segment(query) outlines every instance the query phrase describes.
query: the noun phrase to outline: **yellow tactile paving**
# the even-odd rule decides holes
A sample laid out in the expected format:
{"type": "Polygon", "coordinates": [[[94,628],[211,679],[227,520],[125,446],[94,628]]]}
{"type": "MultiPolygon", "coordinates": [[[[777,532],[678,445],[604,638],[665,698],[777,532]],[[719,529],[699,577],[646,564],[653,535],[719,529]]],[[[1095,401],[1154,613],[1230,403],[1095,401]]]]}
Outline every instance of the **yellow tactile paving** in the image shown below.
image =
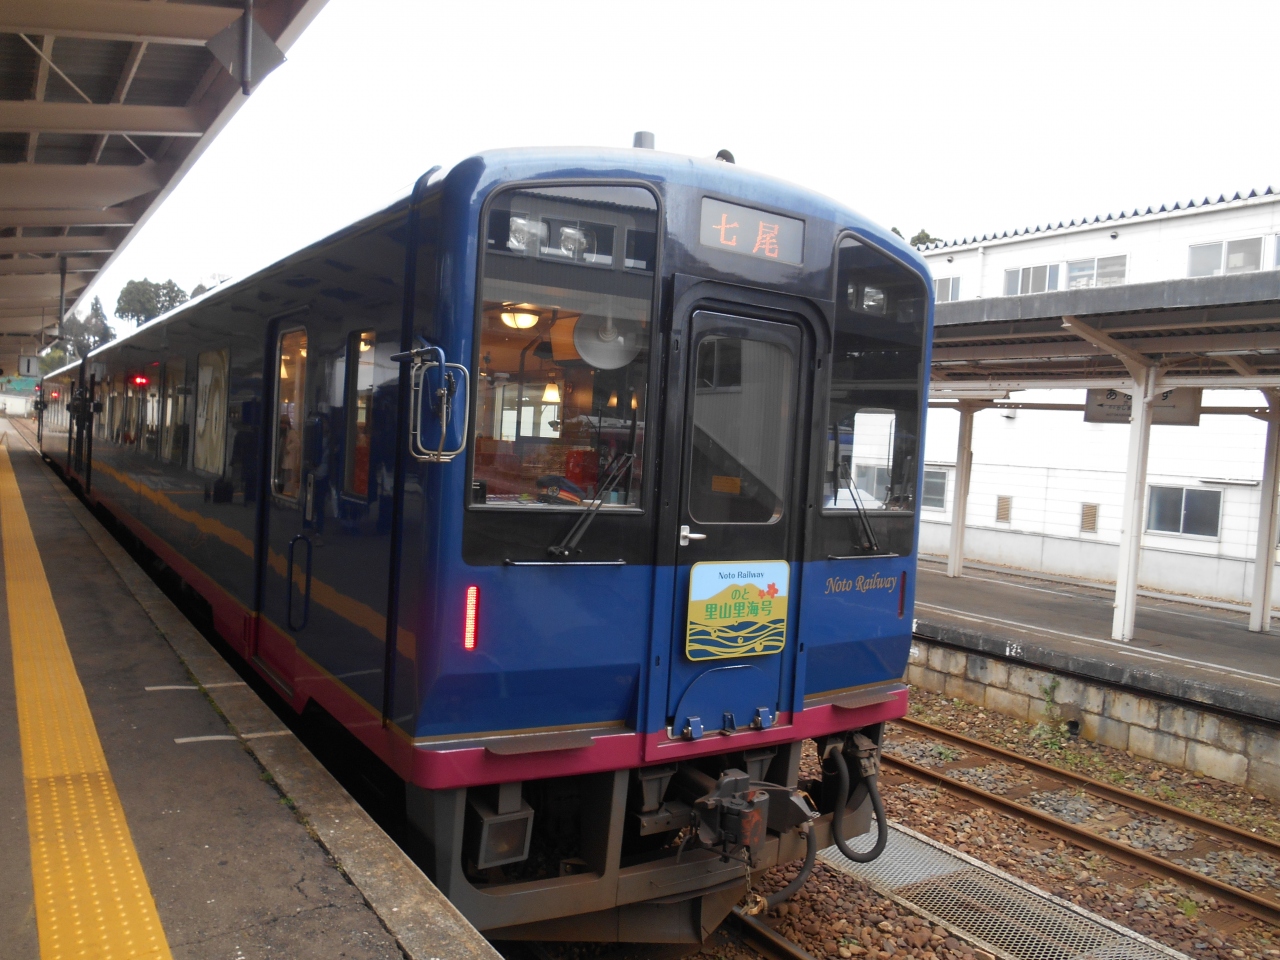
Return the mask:
{"type": "Polygon", "coordinates": [[[172,957],[62,629],[7,450],[0,445],[0,521],[27,807],[38,933],[42,960],[166,958],[172,957]]]}

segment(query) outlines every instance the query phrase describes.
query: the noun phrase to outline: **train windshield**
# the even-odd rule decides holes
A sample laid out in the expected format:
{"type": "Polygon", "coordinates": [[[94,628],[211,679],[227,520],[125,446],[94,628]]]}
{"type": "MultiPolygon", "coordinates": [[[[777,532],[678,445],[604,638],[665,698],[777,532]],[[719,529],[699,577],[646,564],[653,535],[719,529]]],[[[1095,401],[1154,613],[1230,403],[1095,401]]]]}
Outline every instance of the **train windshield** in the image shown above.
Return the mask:
{"type": "Polygon", "coordinates": [[[600,500],[602,508],[639,507],[645,467],[642,457],[648,387],[658,208],[651,192],[634,186],[552,186],[515,189],[500,194],[488,209],[483,260],[472,486],[472,503],[513,508],[579,507],[600,500]]]}
{"type": "Polygon", "coordinates": [[[921,374],[926,312],[925,288],[917,274],[853,238],[845,238],[838,248],[837,310],[826,433],[823,511],[827,517],[848,514],[851,537],[840,549],[850,553],[910,553],[912,521],[917,502],[921,374]]]}

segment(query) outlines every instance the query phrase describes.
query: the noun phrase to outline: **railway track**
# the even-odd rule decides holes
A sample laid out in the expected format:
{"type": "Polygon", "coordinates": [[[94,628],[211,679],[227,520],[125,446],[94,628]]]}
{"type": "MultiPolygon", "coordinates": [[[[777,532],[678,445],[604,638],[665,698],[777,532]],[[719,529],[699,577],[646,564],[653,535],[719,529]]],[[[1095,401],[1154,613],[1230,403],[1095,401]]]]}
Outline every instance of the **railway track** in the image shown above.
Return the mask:
{"type": "Polygon", "coordinates": [[[779,960],[815,960],[811,954],[758,919],[745,913],[741,908],[735,906],[730,916],[730,922],[734,930],[755,949],[764,955],[779,960]]]}
{"type": "MultiPolygon", "coordinates": [[[[1032,823],[1061,838],[1149,874],[1171,878],[1234,905],[1271,924],[1280,926],[1280,899],[1247,891],[1024,804],[934,769],[885,753],[882,758],[885,768],[940,787],[971,802],[1032,823]]],[[[903,719],[895,722],[905,730],[961,748],[973,754],[1026,768],[1041,778],[1072,787],[1125,808],[1157,816],[1195,830],[1218,841],[1233,844],[1280,860],[1280,844],[1230,825],[1212,821],[1168,804],[917,721],[903,719]]]]}

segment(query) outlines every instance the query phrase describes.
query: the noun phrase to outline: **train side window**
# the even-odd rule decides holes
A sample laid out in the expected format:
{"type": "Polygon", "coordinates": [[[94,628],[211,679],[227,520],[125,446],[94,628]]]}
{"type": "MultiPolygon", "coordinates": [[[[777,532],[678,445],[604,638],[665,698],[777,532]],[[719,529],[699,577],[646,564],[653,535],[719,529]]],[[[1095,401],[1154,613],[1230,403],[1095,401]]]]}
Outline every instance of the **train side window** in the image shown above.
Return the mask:
{"type": "Polygon", "coordinates": [[[229,350],[206,351],[197,355],[196,408],[193,466],[196,471],[210,475],[221,475],[224,467],[227,412],[227,385],[229,366],[229,350]]]}
{"type": "Polygon", "coordinates": [[[187,422],[187,398],[189,391],[185,380],[186,366],[185,359],[169,360],[164,366],[163,391],[163,427],[160,454],[161,459],[167,462],[182,465],[186,460],[188,427],[187,422]]]}
{"type": "Polygon", "coordinates": [[[343,493],[349,496],[367,500],[370,490],[370,470],[376,378],[376,334],[372,331],[351,333],[348,339],[346,363],[346,386],[345,390],[346,426],[343,493]]]}
{"type": "Polygon", "coordinates": [[[846,237],[837,246],[837,306],[827,413],[822,500],[829,554],[910,553],[914,514],[918,505],[919,428],[927,291],[922,279],[913,271],[862,242],[846,237]]]}
{"type": "Polygon", "coordinates": [[[304,410],[306,390],[307,353],[308,339],[306,329],[294,329],[280,333],[278,338],[275,430],[272,463],[272,492],[280,498],[297,501],[302,480],[304,410]]]}

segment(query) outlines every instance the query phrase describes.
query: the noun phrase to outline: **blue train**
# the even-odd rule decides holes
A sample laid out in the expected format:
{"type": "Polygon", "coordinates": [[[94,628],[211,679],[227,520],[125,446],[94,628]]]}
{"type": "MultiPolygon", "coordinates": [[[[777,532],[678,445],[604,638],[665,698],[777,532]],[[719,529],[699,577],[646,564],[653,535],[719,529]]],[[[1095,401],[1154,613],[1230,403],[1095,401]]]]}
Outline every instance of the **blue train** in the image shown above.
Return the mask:
{"type": "Polygon", "coordinates": [[[863,859],[880,852],[885,831],[876,783],[881,725],[907,711],[903,675],[910,643],[932,299],[926,265],[910,246],[829,199],[720,161],[638,150],[497,150],[424,175],[403,199],[242,281],[218,287],[43,380],[42,448],[88,499],[126,526],[210,605],[216,631],[298,710],[314,704],[338,719],[404,780],[408,819],[422,836],[427,873],[474,924],[494,938],[696,942],[715,928],[763,869],[804,857],[803,879],[819,846],[878,830],[863,859]]]}

